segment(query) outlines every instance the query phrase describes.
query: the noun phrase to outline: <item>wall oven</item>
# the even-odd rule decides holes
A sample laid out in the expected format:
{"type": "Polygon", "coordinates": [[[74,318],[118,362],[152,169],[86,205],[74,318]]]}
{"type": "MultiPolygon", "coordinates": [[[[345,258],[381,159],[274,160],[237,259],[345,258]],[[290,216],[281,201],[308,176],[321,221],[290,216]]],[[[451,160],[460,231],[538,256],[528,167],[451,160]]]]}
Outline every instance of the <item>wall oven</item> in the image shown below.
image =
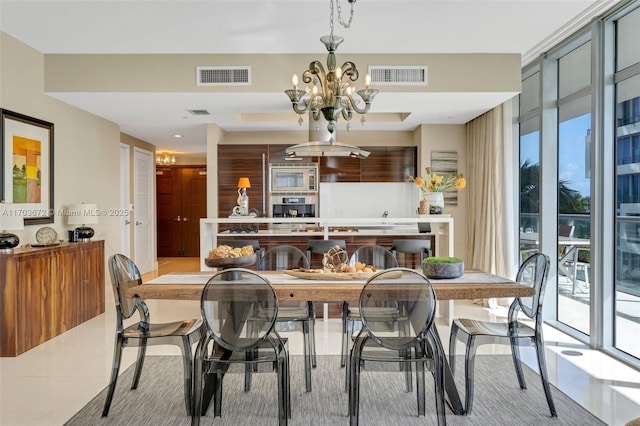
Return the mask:
{"type": "Polygon", "coordinates": [[[271,193],[294,192],[317,192],[318,188],[318,167],[316,163],[304,164],[271,163],[269,167],[269,190],[271,193]]]}

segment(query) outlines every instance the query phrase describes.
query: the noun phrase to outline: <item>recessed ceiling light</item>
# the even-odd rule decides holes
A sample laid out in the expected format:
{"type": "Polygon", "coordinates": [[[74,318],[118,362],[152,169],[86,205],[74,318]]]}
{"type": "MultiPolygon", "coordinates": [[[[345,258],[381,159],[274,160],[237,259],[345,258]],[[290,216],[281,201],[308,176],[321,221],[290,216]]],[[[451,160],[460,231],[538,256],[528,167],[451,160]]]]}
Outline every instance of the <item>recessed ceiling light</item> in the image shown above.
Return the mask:
{"type": "Polygon", "coordinates": [[[183,136],[180,134],[174,134],[173,137],[176,138],[180,138],[183,136]]]}

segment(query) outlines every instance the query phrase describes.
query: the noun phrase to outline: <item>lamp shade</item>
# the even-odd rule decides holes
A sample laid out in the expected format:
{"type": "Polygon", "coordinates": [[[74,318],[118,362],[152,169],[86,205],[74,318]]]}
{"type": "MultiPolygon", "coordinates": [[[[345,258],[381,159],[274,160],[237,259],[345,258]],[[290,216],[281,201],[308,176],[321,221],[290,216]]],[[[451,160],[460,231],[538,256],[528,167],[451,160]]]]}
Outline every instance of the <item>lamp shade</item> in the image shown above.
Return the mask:
{"type": "Polygon", "coordinates": [[[68,224],[75,225],[94,224],[98,224],[98,210],[96,204],[81,203],[83,204],[74,204],[69,206],[68,219],[68,224]]]}
{"type": "Polygon", "coordinates": [[[17,215],[17,212],[13,204],[0,203],[0,232],[4,231],[17,230],[24,230],[24,220],[22,216],[17,215]]]}
{"type": "Polygon", "coordinates": [[[238,182],[238,185],[236,185],[240,188],[250,188],[251,186],[250,181],[248,177],[241,177],[238,182]]]}

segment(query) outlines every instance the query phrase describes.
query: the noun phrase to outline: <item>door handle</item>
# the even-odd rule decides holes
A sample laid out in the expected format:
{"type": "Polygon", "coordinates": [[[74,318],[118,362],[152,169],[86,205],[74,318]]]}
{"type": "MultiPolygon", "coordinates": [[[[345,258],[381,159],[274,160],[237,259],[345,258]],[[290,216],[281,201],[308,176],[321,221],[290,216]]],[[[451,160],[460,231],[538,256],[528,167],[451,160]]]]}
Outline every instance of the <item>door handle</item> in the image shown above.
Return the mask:
{"type": "Polygon", "coordinates": [[[179,216],[178,216],[173,220],[180,222],[181,221],[181,217],[179,216]]]}
{"type": "Polygon", "coordinates": [[[183,216],[183,221],[186,222],[190,220],[190,218],[184,217],[183,216]]]}
{"type": "Polygon", "coordinates": [[[135,223],[137,226],[142,225],[142,222],[138,221],[135,222],[135,223]]]}
{"type": "Polygon", "coordinates": [[[132,222],[129,220],[125,220],[124,224],[127,225],[128,225],[132,222]]]}

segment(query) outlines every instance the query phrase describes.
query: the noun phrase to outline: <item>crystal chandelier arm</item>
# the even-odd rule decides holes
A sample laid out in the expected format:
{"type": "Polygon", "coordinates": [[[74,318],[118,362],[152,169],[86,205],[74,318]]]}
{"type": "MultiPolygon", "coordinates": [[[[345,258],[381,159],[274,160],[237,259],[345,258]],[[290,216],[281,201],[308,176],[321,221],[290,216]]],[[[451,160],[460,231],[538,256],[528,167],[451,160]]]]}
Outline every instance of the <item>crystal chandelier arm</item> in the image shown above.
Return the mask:
{"type": "Polygon", "coordinates": [[[350,121],[353,115],[353,103],[351,97],[347,98],[343,98],[343,105],[344,105],[341,111],[342,115],[342,116],[345,120],[346,121],[350,121]]]}
{"type": "Polygon", "coordinates": [[[341,68],[343,73],[343,76],[347,76],[352,82],[355,82],[359,77],[359,72],[356,67],[356,66],[353,62],[349,61],[348,61],[343,64],[341,68]]]}
{"type": "Polygon", "coordinates": [[[353,109],[360,114],[364,114],[369,111],[372,101],[375,96],[379,91],[376,89],[365,88],[357,91],[357,94],[364,100],[365,104],[364,108],[359,108],[355,102],[353,104],[353,109]]]}

